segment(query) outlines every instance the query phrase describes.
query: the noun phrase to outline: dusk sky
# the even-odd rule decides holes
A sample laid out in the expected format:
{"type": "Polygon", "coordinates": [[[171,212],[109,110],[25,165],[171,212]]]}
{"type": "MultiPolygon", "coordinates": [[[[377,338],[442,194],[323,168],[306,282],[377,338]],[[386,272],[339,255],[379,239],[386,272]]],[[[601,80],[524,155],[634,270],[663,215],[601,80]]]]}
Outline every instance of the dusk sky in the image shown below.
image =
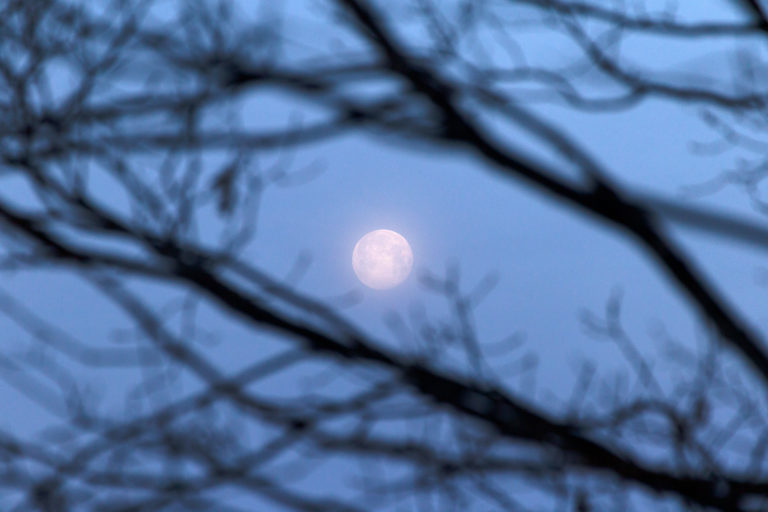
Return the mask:
{"type": "MultiPolygon", "coordinates": [[[[681,384],[680,348],[702,356],[715,336],[707,321],[644,246],[610,224],[504,173],[472,146],[387,129],[382,121],[371,121],[320,140],[247,153],[239,196],[243,208],[229,217],[218,212],[211,184],[233,157],[221,147],[202,151],[198,161],[180,159],[170,166],[199,165],[199,177],[178,189],[200,190],[189,240],[210,251],[220,249],[229,229],[241,222],[253,222],[253,236],[235,256],[295,293],[323,303],[388,350],[464,378],[487,377],[522,402],[555,417],[565,413],[586,367],[594,368],[600,384],[590,396],[598,410],[612,397],[647,393],[632,366],[640,356],[664,391],[659,395],[674,404],[681,384]],[[369,288],[359,281],[352,267],[352,250],[363,234],[380,229],[392,230],[406,238],[413,252],[413,270],[403,283],[385,291],[369,288]],[[623,334],[632,347],[601,338],[587,324],[620,297],[623,334]],[[469,325],[461,325],[455,304],[433,282],[457,275],[461,297],[472,297],[469,325]],[[443,333],[469,326],[485,361],[479,371],[460,342],[443,333]],[[437,341],[428,347],[429,331],[437,341]]],[[[126,422],[205,388],[205,383],[182,367],[84,367],[63,358],[64,377],[26,372],[23,364],[61,358],[54,348],[41,349],[40,331],[22,329],[30,310],[48,325],[91,347],[133,347],[145,342],[140,326],[70,265],[52,261],[47,265],[4,270],[0,288],[2,347],[0,394],[2,432],[32,441],[53,438],[50,428],[67,422],[67,397],[91,404],[97,416],[126,422]]],[[[588,154],[627,196],[648,194],[760,224],[765,220],[740,186],[701,187],[726,172],[748,168],[761,151],[719,143],[708,103],[650,96],[627,108],[579,110],[552,96],[537,95],[536,81],[498,86],[588,154]]],[[[278,329],[253,327],[247,319],[182,282],[144,275],[126,276],[107,267],[94,269],[94,278],[119,276],[156,317],[227,377],[295,343],[278,329]]],[[[321,63],[346,64],[366,46],[332,1],[296,0],[277,4],[232,2],[233,16],[223,30],[230,38],[252,26],[282,38],[278,64],[299,72],[321,63]]],[[[766,251],[724,235],[693,230],[662,216],[659,224],[735,313],[757,332],[768,332],[766,251]]],[[[656,35],[631,35],[621,44],[621,57],[645,77],[739,92],[734,53],[751,51],[765,60],[765,42],[716,36],[692,41],[656,35]]],[[[477,29],[479,55],[501,67],[527,64],[561,70],[579,67],[572,41],[550,27],[537,8],[511,2],[480,2],[498,10],[485,29],[477,29]],[[494,31],[506,14],[518,22],[513,45],[494,31]]],[[[335,112],[333,100],[316,100],[277,81],[261,89],[234,94],[200,114],[200,126],[212,130],[240,129],[261,132],[309,126],[335,112]]],[[[349,370],[340,362],[312,358],[246,388],[255,396],[312,402],[349,396],[384,378],[384,371],[372,365],[349,370]]],[[[355,479],[401,471],[385,459],[365,465],[346,452],[323,459],[296,448],[270,470],[277,481],[298,482],[308,493],[348,499],[361,510],[376,510],[362,501],[355,479]],[[302,481],[299,475],[313,463],[318,467],[302,481]]],[[[476,100],[466,100],[466,107],[492,138],[532,161],[557,170],[557,180],[588,187],[574,160],[558,154],[548,141],[476,100]]],[[[135,58],[93,96],[108,100],[139,91],[182,96],[199,82],[178,78],[158,60],[135,58]]],[[[97,157],[76,157],[70,162],[83,173],[93,198],[110,211],[149,229],[158,218],[137,216],[135,203],[97,157]]],[[[411,2],[373,2],[409,50],[430,47],[432,37],[411,2]]],[[[749,14],[732,3],[711,0],[674,6],[675,19],[685,22],[741,22],[749,14]]],[[[273,435],[274,424],[252,425],[229,403],[217,414],[201,414],[198,425],[226,424],[254,448],[273,435]]],[[[153,266],[152,252],[141,244],[78,231],[77,223],[61,231],[66,240],[104,251],[121,251],[153,266]]],[[[46,206],[27,177],[9,171],[3,175],[0,202],[39,212],[46,206]]],[[[160,191],[170,158],[160,150],[125,152],[139,178],[160,191]]],[[[51,64],[52,96],[31,101],[54,111],[79,83],[67,66],[51,64]]],[[[224,487],[212,494],[243,510],[291,510],[289,505],[224,487]]],[[[148,28],[177,34],[179,2],[156,2],[142,19],[148,28]]],[[[377,507],[383,510],[448,510],[445,500],[402,496],[394,492],[377,507]]],[[[1,510],[95,510],[118,491],[104,490],[88,505],[48,509],[0,492],[1,510]]],[[[338,97],[375,100],[394,87],[390,80],[372,80],[340,89],[338,97]]],[[[124,126],[139,135],[182,125],[166,113],[129,119],[124,126]]],[[[422,439],[453,439],[447,432],[472,429],[463,417],[454,424],[445,418],[418,426],[422,439]]],[[[589,73],[574,73],[587,96],[620,95],[622,89],[589,73]]],[[[717,356],[748,389],[761,381],[729,348],[717,356]]],[[[263,302],[293,320],[324,326],[323,320],[276,297],[263,302]]],[[[551,509],[548,495],[532,483],[519,495],[526,510],[551,509]]],[[[416,431],[404,420],[371,428],[388,438],[405,439],[416,431]]],[[[245,55],[255,63],[270,60],[270,47],[243,36],[245,55]]],[[[55,443],[62,453],[102,434],[86,430],[55,443]]],[[[628,14],[663,17],[669,3],[648,1],[628,14]]],[[[13,253],[22,238],[2,223],[4,256],[13,253]]],[[[429,114],[421,99],[411,105],[414,127],[429,114]]],[[[438,68],[443,77],[462,77],[465,69],[455,63],[438,68]]],[[[672,452],[651,448],[639,457],[665,461],[672,452]]],[[[187,510],[184,504],[149,505],[135,510],[187,510]]],[[[445,2],[446,19],[460,20],[457,1],[445,2]]],[[[498,510],[470,497],[462,510],[498,510]]],[[[246,280],[221,272],[242,290],[250,290],[246,280]]],[[[88,6],[95,12],[118,9],[105,1],[88,6]]],[[[355,422],[350,418],[336,425],[341,432],[355,422]]],[[[666,510],[687,510],[674,499],[666,510]]],[[[637,508],[648,497],[638,491],[637,508]]],[[[724,467],[743,459],[734,454],[724,467]]]]}

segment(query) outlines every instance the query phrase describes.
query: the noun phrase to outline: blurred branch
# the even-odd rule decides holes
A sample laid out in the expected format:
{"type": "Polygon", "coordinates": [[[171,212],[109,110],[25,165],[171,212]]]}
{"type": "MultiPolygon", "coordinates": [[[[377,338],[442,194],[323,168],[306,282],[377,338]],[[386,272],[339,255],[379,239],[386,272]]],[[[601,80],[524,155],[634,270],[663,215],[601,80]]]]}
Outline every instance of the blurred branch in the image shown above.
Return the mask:
{"type": "MultiPolygon", "coordinates": [[[[625,188],[566,128],[537,112],[529,98],[553,99],[585,111],[627,109],[651,97],[705,105],[758,127],[766,104],[757,57],[739,67],[744,84],[736,88],[653,74],[618,54],[625,33],[695,41],[747,41],[765,31],[765,14],[758,2],[743,1],[755,18],[744,22],[686,22],[667,14],[638,13],[582,2],[520,0],[501,4],[417,2],[412,11],[424,30],[411,41],[388,17],[406,4],[379,11],[374,1],[330,0],[335,50],[318,49],[311,31],[296,60],[284,54],[289,37],[278,13],[256,21],[225,0],[175,6],[158,15],[152,2],[119,0],[105,5],[16,0],[0,8],[0,178],[10,184],[0,190],[0,271],[68,270],[95,287],[128,325],[129,347],[108,346],[84,332],[76,335],[21,301],[9,283],[0,294],[0,310],[28,341],[20,353],[0,356],[4,381],[55,419],[38,437],[9,430],[0,435],[0,483],[14,493],[15,510],[237,510],[236,492],[292,510],[353,512],[388,507],[409,493],[424,511],[435,493],[454,508],[466,508],[473,491],[498,509],[527,510],[509,483],[531,484],[560,506],[597,510],[605,494],[628,511],[630,493],[695,508],[751,512],[764,508],[768,479],[765,404],[740,377],[751,367],[763,388],[768,382],[768,358],[763,337],[731,309],[664,228],[669,222],[768,248],[768,231],[757,223],[625,188]],[[693,377],[670,384],[659,377],[621,323],[617,299],[608,303],[605,317],[587,316],[592,332],[612,338],[652,398],[611,384],[601,397],[594,368],[586,365],[562,411],[535,395],[512,391],[509,376],[484,357],[488,342],[478,332],[472,309],[494,284],[490,278],[468,294],[460,291],[457,272],[424,281],[449,301],[449,320],[412,338],[435,345],[425,354],[404,350],[358,326],[330,307],[246,262],[241,252],[257,231],[254,219],[263,187],[289,176],[284,157],[271,167],[255,161],[363,129],[388,138],[462,148],[500,175],[527,183],[560,203],[572,205],[629,237],[662,268],[739,359],[733,372],[708,354],[704,360],[684,354],[693,377]],[[526,62],[518,27],[566,36],[574,53],[565,66],[526,62]],[[108,367],[134,372],[123,415],[98,404],[85,379],[108,367]],[[325,463],[320,483],[347,463],[366,463],[359,492],[317,492],[300,480],[325,463]],[[240,119],[248,103],[268,104],[274,92],[291,99],[310,120],[240,119]],[[220,322],[236,325],[238,352],[250,358],[232,372],[222,364],[207,332],[220,322]],[[547,164],[503,134],[511,124],[563,163],[547,164]],[[477,30],[498,35],[513,64],[499,64],[477,30]],[[442,352],[450,342],[459,342],[459,369],[446,364],[442,352]],[[305,372],[318,370],[318,378],[303,389],[297,380],[305,372]],[[183,300],[159,305],[165,295],[182,294],[183,300]],[[739,444],[741,460],[730,456],[731,440],[739,444]],[[223,225],[220,244],[208,226],[223,225]],[[564,178],[570,165],[579,171],[578,180],[564,178]]],[[[719,124],[731,143],[759,148],[760,136],[719,124]]]]}

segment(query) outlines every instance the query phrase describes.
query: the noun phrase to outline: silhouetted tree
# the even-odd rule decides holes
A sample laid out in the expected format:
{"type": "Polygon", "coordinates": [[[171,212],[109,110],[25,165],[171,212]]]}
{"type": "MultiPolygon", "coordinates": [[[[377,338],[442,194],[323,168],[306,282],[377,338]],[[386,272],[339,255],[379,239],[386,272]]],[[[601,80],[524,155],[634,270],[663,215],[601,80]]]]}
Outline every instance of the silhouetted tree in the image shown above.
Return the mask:
{"type": "Polygon", "coordinates": [[[714,186],[742,185],[757,208],[766,209],[758,188],[765,172],[768,84],[763,52],[768,34],[768,18],[757,0],[733,1],[734,21],[698,22],[654,6],[563,0],[322,0],[306,2],[211,2],[8,0],[0,3],[0,217],[3,272],[53,272],[75,276],[121,312],[116,342],[85,343],[86,331],[70,333],[51,322],[48,313],[19,301],[13,280],[0,295],[0,310],[29,336],[29,342],[0,355],[0,378],[51,415],[41,432],[0,431],[0,508],[19,511],[250,510],[363,511],[376,510],[699,510],[756,511],[768,509],[768,351],[763,334],[743,321],[669,234],[666,222],[680,222],[767,247],[768,233],[758,226],[632,191],[534,106],[549,101],[582,112],[621,111],[655,98],[697,107],[724,144],[757,154],[737,171],[715,178],[714,186]],[[462,291],[454,275],[425,280],[456,306],[442,327],[413,333],[422,343],[405,349],[243,260],[243,250],[254,241],[259,196],[270,183],[291,174],[283,165],[264,173],[253,164],[255,158],[357,131],[462,150],[481,168],[522,183],[625,237],[670,279],[712,335],[703,357],[679,350],[683,369],[673,382],[659,380],[621,324],[619,295],[610,298],[604,315],[584,314],[587,329],[618,344],[634,372],[635,391],[607,399],[595,389],[600,369],[587,365],[565,406],[523,397],[506,377],[483,370],[485,346],[472,331],[473,294],[462,291]],[[701,42],[702,52],[728,51],[731,77],[713,59],[703,78],[652,72],[653,53],[627,56],[621,43],[637,34],[670,46],[701,42]],[[278,89],[307,111],[306,119],[281,128],[246,123],[236,115],[243,105],[278,89]],[[253,351],[235,374],[221,365],[208,341],[212,324],[225,320],[253,351]],[[128,383],[117,391],[126,404],[125,414],[115,414],[85,382],[119,372],[128,383]],[[522,130],[556,158],[545,160],[505,135],[507,127],[522,130]],[[529,33],[548,36],[563,49],[555,58],[532,58],[537,48],[529,33]],[[288,22],[294,16],[313,16],[327,33],[303,33],[288,22]],[[425,426],[445,425],[442,435],[420,435],[425,426]],[[285,394],[264,390],[268,380],[281,381],[285,394]],[[156,297],[181,297],[160,305],[156,297]]]}

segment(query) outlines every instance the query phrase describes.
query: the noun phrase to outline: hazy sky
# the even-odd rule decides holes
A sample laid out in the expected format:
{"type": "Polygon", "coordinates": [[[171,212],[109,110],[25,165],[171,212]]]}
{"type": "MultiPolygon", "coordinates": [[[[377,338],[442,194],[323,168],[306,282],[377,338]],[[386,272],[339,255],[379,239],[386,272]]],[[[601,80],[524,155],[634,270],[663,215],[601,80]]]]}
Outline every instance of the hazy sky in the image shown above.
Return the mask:
{"type": "MultiPolygon", "coordinates": [[[[460,151],[382,139],[374,134],[356,133],[253,163],[263,169],[285,160],[288,170],[309,178],[292,185],[271,184],[264,191],[258,212],[258,235],[243,256],[277,277],[288,275],[304,254],[312,259],[296,287],[316,297],[334,299],[357,290],[360,302],[343,310],[349,317],[384,338],[390,334],[382,318],[394,311],[405,317],[421,308],[434,315],[446,311],[444,301],[420,287],[418,276],[426,271],[443,275],[448,267],[460,268],[462,284],[469,290],[487,275],[498,276],[498,285],[476,311],[480,340],[497,341],[514,332],[525,333],[526,348],[539,356],[538,380],[542,389],[567,387],[575,373],[561,368],[574,367],[580,356],[614,365],[615,350],[584,335],[578,316],[583,308],[599,310],[616,287],[624,289],[626,320],[651,355],[656,344],[648,339],[648,327],[659,320],[684,339],[689,339],[697,322],[679,296],[637,248],[608,229],[520,184],[496,176],[476,156],[460,151]],[[407,282],[392,291],[368,290],[356,280],[350,263],[353,245],[365,232],[382,228],[395,230],[408,238],[415,255],[414,272],[407,282]]],[[[712,136],[697,116],[698,108],[651,100],[628,113],[579,115],[557,106],[543,106],[540,111],[593,153],[621,182],[673,194],[681,187],[714,176],[731,157],[705,158],[691,154],[689,143],[712,136]]],[[[41,276],[19,274],[6,277],[3,289],[45,313],[51,322],[90,336],[95,344],[115,328],[114,317],[96,296],[83,290],[72,278],[53,270],[41,276]]],[[[756,315],[751,319],[759,324],[764,289],[754,284],[754,269],[760,258],[749,249],[727,248],[722,241],[701,236],[684,235],[690,252],[724,288],[729,297],[756,315]]],[[[261,126],[278,125],[296,117],[311,118],[305,106],[279,94],[261,96],[242,112],[244,122],[261,126]]],[[[285,7],[286,19],[320,33],[328,29],[306,4],[285,7]]],[[[710,203],[746,212],[745,201],[737,194],[722,193],[706,199],[710,203]]],[[[665,55],[671,67],[688,56],[672,57],[665,55]]]]}
{"type": "MultiPolygon", "coordinates": [[[[584,308],[600,312],[613,291],[623,289],[625,325],[646,356],[663,368],[663,343],[651,333],[661,325],[681,342],[701,341],[704,334],[693,311],[639,248],[613,230],[518,183],[497,176],[472,153],[387,139],[360,131],[325,142],[289,151],[288,170],[312,169],[298,184],[271,184],[264,190],[258,210],[257,235],[242,256],[277,278],[291,275],[297,263],[309,255],[309,265],[294,282],[298,290],[338,305],[345,316],[383,340],[396,339],[387,321],[394,313],[409,323],[423,314],[436,318],[449,312],[446,300],[422,287],[418,276],[428,272],[444,276],[447,268],[459,268],[462,286],[468,291],[488,276],[496,276],[498,283],[474,312],[480,344],[492,344],[518,332],[525,342],[515,353],[491,361],[503,375],[514,375],[525,353],[535,354],[539,366],[509,380],[532,399],[567,393],[582,362],[589,359],[607,374],[626,368],[615,346],[586,334],[579,317],[584,308]],[[371,290],[358,283],[351,266],[352,247],[362,235],[375,229],[390,229],[405,235],[414,251],[414,271],[405,283],[392,290],[371,290]]],[[[691,152],[691,143],[712,138],[696,107],[651,100],[628,112],[605,114],[577,114],[555,105],[535,107],[590,151],[621,183],[673,196],[684,186],[706,180],[733,164],[734,155],[700,156],[691,152]]],[[[95,345],[119,338],[127,323],[93,291],[73,277],[53,268],[46,272],[5,274],[0,288],[42,314],[50,322],[95,345]]],[[[766,255],[721,239],[675,230],[688,253],[756,327],[766,328],[765,289],[754,278],[766,255]]],[[[241,342],[241,326],[212,312],[202,312],[206,329],[216,334],[215,357],[222,367],[236,369],[246,363],[255,344],[241,342]]],[[[306,105],[277,93],[246,104],[241,118],[259,125],[283,123],[300,115],[309,120],[306,105]]],[[[19,412],[0,416],[4,428],[38,430],[46,425],[46,415],[0,382],[0,398],[6,410],[19,412]]],[[[133,376],[113,370],[92,372],[94,393],[105,393],[105,409],[118,411],[126,406],[118,390],[134,382],[133,376]]],[[[728,190],[700,200],[713,206],[754,217],[742,194],[728,190]]],[[[286,17],[322,33],[322,23],[304,3],[285,8],[286,17]]],[[[13,353],[15,345],[30,338],[0,317],[3,348],[13,353]]],[[[659,64],[674,70],[682,62],[699,62],[681,50],[679,55],[667,53],[659,64]]],[[[283,157],[267,157],[253,164],[265,170],[283,157]]],[[[157,303],[180,298],[163,290],[155,296],[157,303]]],[[[715,18],[726,12],[701,1],[715,18]]]]}

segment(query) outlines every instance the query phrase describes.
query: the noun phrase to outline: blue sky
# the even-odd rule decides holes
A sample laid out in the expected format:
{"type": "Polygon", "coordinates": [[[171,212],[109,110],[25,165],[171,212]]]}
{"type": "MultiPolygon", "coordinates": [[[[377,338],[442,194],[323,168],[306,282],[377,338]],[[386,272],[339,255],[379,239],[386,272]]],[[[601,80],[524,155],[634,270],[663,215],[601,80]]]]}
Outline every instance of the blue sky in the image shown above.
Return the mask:
{"type": "MultiPolygon", "coordinates": [[[[290,151],[289,170],[318,169],[296,184],[267,186],[259,203],[256,235],[241,257],[278,279],[287,276],[305,254],[311,263],[294,283],[298,290],[338,306],[344,315],[376,337],[395,343],[388,321],[394,313],[409,323],[421,313],[436,319],[451,314],[444,299],[424,288],[418,278],[425,273],[444,275],[448,268],[459,268],[463,287],[469,291],[487,276],[498,277],[496,286],[474,312],[479,342],[488,347],[514,333],[523,337],[524,344],[507,356],[489,359],[500,375],[512,375],[505,383],[531,401],[567,396],[584,360],[594,363],[604,375],[628,371],[615,345],[597,341],[584,330],[579,317],[583,310],[601,311],[614,290],[623,290],[625,327],[642,351],[658,368],[662,379],[672,378],[663,343],[651,334],[661,325],[683,344],[700,345],[704,335],[696,314],[640,249],[622,235],[522,185],[493,173],[476,155],[460,150],[384,138],[364,130],[290,151]],[[407,237],[414,251],[414,272],[403,285],[387,291],[368,290],[357,281],[351,267],[352,247],[363,234],[376,229],[392,229],[407,237]],[[538,359],[536,369],[518,375],[514,369],[527,353],[538,359]]],[[[711,132],[700,119],[698,106],[648,100],[630,112],[606,114],[575,113],[556,105],[532,106],[593,154],[624,185],[673,197],[682,187],[713,177],[734,162],[734,153],[704,157],[691,153],[691,142],[710,139],[711,132]]],[[[96,292],[59,268],[6,274],[0,288],[87,343],[99,345],[120,337],[127,324],[96,292]]],[[[673,228],[684,249],[756,327],[766,328],[765,288],[754,279],[765,255],[729,241],[673,228]]],[[[235,370],[273,346],[267,338],[247,333],[237,321],[205,309],[200,320],[217,342],[207,348],[222,369],[235,370]]],[[[245,124],[280,126],[299,115],[305,122],[318,113],[302,102],[277,94],[247,102],[240,114],[245,124]]],[[[0,417],[0,424],[10,430],[36,432],[48,425],[48,417],[2,383],[0,395],[6,408],[17,412],[0,417]]],[[[104,408],[115,413],[127,407],[122,391],[136,383],[136,375],[126,371],[98,370],[87,375],[94,393],[105,393],[104,408]]],[[[700,200],[713,207],[756,218],[741,193],[727,190],[700,200]]],[[[13,352],[30,338],[5,319],[0,319],[4,349],[13,352]]],[[[151,290],[153,304],[175,302],[183,295],[156,284],[140,283],[136,289],[151,290]]],[[[685,48],[656,64],[674,69],[682,61],[698,65],[685,48]]],[[[302,19],[322,34],[324,22],[286,6],[285,19],[302,19]]],[[[280,156],[269,155],[252,164],[254,170],[269,168],[280,156]]],[[[207,243],[215,240],[209,218],[203,220],[201,238],[207,243]]],[[[544,150],[520,134],[519,144],[537,154],[544,150]]],[[[118,202],[110,187],[101,184],[104,203],[118,202]]],[[[282,390],[285,382],[263,384],[262,392],[282,390]]],[[[726,13],[708,2],[706,15],[726,13]]],[[[528,48],[535,56],[538,46],[528,48]]]]}

